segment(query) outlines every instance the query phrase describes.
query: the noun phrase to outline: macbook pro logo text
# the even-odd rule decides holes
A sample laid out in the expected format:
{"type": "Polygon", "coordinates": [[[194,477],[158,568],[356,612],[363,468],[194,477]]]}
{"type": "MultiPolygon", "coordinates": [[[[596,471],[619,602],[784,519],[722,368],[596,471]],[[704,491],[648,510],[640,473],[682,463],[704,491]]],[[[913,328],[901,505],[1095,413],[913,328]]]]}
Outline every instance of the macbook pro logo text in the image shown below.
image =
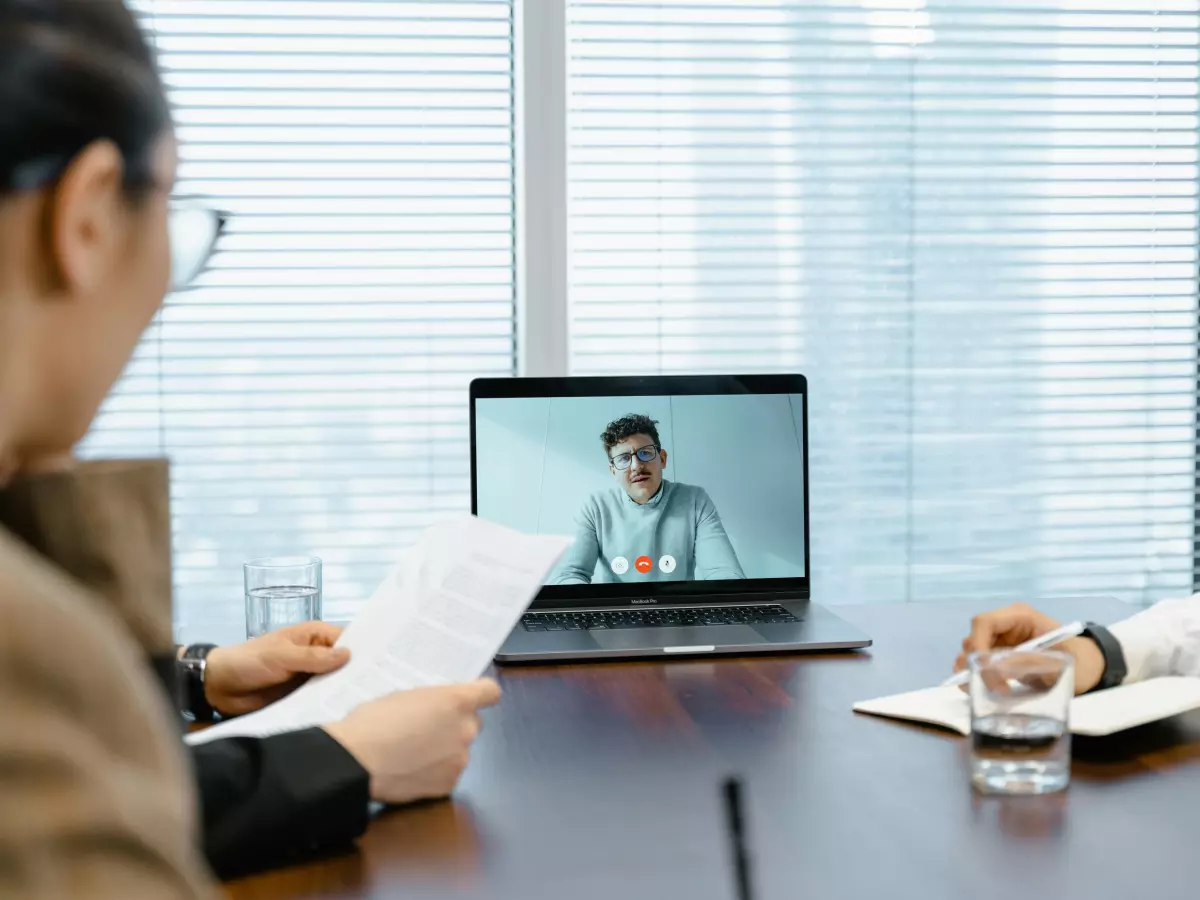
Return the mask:
{"type": "Polygon", "coordinates": [[[655,604],[659,601],[653,598],[639,598],[631,600],[631,604],[638,605],[648,605],[655,604]]]}

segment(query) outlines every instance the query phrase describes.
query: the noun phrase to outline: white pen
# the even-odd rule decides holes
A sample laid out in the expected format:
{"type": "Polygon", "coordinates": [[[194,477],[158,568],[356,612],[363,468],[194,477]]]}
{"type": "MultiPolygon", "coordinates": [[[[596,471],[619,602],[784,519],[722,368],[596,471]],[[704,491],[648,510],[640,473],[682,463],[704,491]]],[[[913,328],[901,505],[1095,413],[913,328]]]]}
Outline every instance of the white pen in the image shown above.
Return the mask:
{"type": "MultiPolygon", "coordinates": [[[[1023,651],[1027,652],[1048,649],[1068,639],[1079,636],[1087,627],[1085,623],[1076,621],[1053,630],[1043,635],[1012,648],[996,648],[1009,650],[1016,652],[1023,651]]],[[[965,669],[945,680],[941,686],[957,686],[966,684],[970,678],[969,669],[965,669]]]]}

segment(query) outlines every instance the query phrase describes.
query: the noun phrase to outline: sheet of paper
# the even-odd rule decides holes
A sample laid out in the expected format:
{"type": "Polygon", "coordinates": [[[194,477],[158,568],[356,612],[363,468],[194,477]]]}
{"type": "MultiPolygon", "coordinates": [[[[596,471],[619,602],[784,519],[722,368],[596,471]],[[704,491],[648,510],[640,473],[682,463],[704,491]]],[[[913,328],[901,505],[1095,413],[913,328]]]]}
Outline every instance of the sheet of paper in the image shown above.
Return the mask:
{"type": "Polygon", "coordinates": [[[257,713],[231,720],[187,737],[192,745],[232,736],[263,736],[337,721],[360,704],[398,690],[468,681],[482,674],[571,541],[568,537],[527,535],[466,515],[430,527],[416,544],[407,551],[337,642],[351,650],[351,661],[340,671],[312,679],[286,698],[257,713]]]}
{"type": "MultiPolygon", "coordinates": [[[[1168,677],[1118,687],[1076,698],[1072,701],[1069,714],[1071,731],[1077,735],[1104,736],[1200,708],[1200,678],[1168,677]]],[[[966,694],[957,686],[924,689],[857,703],[852,707],[856,712],[932,724],[951,729],[965,736],[970,734],[970,708],[966,694]]]]}

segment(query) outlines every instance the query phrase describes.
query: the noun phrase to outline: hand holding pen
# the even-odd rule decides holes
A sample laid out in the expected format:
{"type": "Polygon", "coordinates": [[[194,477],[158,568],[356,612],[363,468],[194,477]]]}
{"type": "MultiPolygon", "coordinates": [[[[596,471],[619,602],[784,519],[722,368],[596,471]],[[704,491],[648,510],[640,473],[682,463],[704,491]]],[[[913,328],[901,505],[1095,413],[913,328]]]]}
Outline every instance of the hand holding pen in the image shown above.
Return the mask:
{"type": "Polygon", "coordinates": [[[967,656],[971,653],[1002,649],[1015,649],[1031,651],[1053,648],[1070,653],[1075,659],[1075,689],[1077,694],[1082,694],[1095,687],[1103,676],[1105,664],[1103,654],[1093,641],[1079,637],[1085,626],[1079,622],[1064,625],[1026,604],[1019,603],[979,615],[973,619],[970,634],[963,640],[962,650],[955,663],[955,670],[958,674],[944,683],[948,685],[964,685],[970,679],[966,671],[967,656]]]}

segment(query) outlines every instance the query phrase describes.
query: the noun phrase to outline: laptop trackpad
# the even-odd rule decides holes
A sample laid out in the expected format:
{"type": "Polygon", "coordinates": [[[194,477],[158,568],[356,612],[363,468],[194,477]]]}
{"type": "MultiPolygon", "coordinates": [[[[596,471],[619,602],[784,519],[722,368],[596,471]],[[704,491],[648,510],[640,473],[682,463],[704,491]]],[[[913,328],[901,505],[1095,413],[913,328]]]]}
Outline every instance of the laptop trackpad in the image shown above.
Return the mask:
{"type": "Polygon", "coordinates": [[[741,645],[755,646],[765,643],[764,638],[751,627],[743,625],[715,625],[696,627],[670,627],[623,629],[593,629],[588,632],[602,648],[608,650],[632,650],[643,649],[652,650],[666,648],[741,645]]]}

